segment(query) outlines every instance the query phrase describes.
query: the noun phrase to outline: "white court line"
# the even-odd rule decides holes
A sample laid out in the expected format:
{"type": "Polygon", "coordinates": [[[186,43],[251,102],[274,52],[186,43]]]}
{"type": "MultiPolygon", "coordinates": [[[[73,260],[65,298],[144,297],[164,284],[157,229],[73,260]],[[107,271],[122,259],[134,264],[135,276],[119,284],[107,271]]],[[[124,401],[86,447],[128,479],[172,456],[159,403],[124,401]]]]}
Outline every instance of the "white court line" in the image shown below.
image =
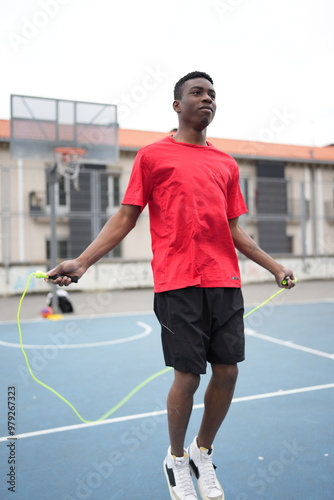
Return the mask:
{"type": "Polygon", "coordinates": [[[314,349],[310,348],[297,344],[296,344],[291,341],[284,341],[273,337],[258,333],[254,330],[247,328],[245,330],[245,334],[254,337],[271,342],[287,347],[320,356],[330,359],[334,359],[334,354],[329,353],[314,349]]]}
{"type": "MultiPolygon", "coordinates": [[[[62,432],[69,431],[102,425],[110,424],[127,421],[163,415],[168,412],[165,410],[159,410],[150,412],[118,417],[101,421],[95,421],[88,423],[84,423],[60,427],[53,428],[10,436],[0,437],[0,442],[4,442],[10,440],[34,437],[62,432]]],[[[287,390],[281,390],[274,392],[242,397],[232,399],[232,403],[242,402],[263,399],[301,393],[314,391],[334,388],[334,383],[287,390]]],[[[198,404],[193,406],[193,409],[200,409],[204,407],[204,404],[198,404]]]]}
{"type": "MultiPolygon", "coordinates": [[[[152,327],[145,323],[138,321],[135,323],[140,327],[144,328],[144,332],[141,333],[134,336],[111,340],[91,343],[79,344],[44,344],[40,345],[36,344],[23,344],[22,348],[27,349],[68,349],[85,348],[100,347],[110,345],[123,343],[130,342],[140,339],[147,336],[152,333],[152,327]]],[[[3,341],[0,341],[0,345],[7,347],[16,348],[21,349],[21,345],[16,343],[11,343],[3,341]]],[[[67,338],[70,335],[65,334],[67,338]]]]}
{"type": "MultiPolygon", "coordinates": [[[[87,321],[89,322],[95,319],[101,319],[118,317],[137,316],[143,316],[150,315],[154,316],[153,310],[147,310],[149,311],[127,312],[101,313],[96,312],[89,315],[77,315],[69,317],[64,316],[64,317],[59,319],[57,323],[65,322],[69,322],[78,320],[81,321],[87,321]]],[[[45,318],[38,317],[34,318],[26,319],[21,319],[21,324],[26,323],[46,323],[49,321],[45,318]]],[[[0,321],[0,326],[5,325],[17,324],[17,319],[11,320],[0,321]]]]}
{"type": "MultiPolygon", "coordinates": [[[[65,321],[69,321],[84,320],[91,321],[97,318],[106,318],[134,316],[149,315],[155,316],[154,312],[150,309],[145,311],[134,311],[107,313],[98,313],[98,312],[88,315],[77,315],[70,317],[65,317],[59,320],[59,322],[65,321]]],[[[296,301],[287,303],[285,302],[283,303],[275,302],[275,307],[277,306],[281,307],[288,306],[296,306],[305,304],[311,304],[332,303],[334,302],[334,298],[323,298],[318,300],[310,299],[300,299],[300,301],[296,301]]],[[[36,322],[38,323],[47,322],[46,318],[39,317],[34,318],[26,319],[21,319],[21,323],[32,323],[36,322]]],[[[4,325],[17,324],[17,320],[7,320],[3,321],[0,321],[0,326],[4,325]]],[[[246,308],[250,310],[258,305],[258,302],[253,304],[247,304],[246,308]]]]}

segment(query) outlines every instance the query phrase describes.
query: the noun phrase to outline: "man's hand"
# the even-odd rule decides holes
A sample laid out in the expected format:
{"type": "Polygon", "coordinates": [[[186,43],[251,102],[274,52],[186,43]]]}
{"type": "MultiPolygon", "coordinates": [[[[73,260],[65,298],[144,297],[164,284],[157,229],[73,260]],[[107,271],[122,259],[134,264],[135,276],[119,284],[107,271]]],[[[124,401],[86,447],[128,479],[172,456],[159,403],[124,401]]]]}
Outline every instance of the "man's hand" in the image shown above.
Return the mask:
{"type": "Polygon", "coordinates": [[[289,289],[295,286],[295,281],[296,279],[294,275],[292,270],[282,267],[282,269],[278,272],[274,274],[276,281],[276,282],[279,287],[289,289]],[[286,284],[283,283],[286,282],[286,284]]]}
{"type": "MultiPolygon", "coordinates": [[[[57,274],[62,275],[51,281],[59,286],[66,286],[70,285],[72,281],[70,277],[73,276],[77,277],[79,279],[86,272],[86,268],[82,266],[79,260],[75,259],[69,260],[64,261],[60,264],[51,270],[47,271],[48,276],[52,276],[57,274]]],[[[47,283],[51,280],[45,280],[47,283]]]]}

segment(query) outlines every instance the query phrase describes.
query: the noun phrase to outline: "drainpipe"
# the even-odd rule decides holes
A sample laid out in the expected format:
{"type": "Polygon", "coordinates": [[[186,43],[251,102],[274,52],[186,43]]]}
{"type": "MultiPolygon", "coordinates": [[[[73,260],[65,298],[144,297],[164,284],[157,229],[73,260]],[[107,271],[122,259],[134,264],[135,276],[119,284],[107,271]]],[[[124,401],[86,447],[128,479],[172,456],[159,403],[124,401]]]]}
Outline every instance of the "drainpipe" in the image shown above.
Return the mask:
{"type": "Polygon", "coordinates": [[[317,241],[318,237],[317,232],[317,221],[316,216],[317,218],[316,201],[317,198],[316,193],[316,166],[312,164],[311,169],[311,184],[312,202],[311,206],[312,228],[313,251],[313,255],[317,255],[317,247],[318,249],[317,241]]]}
{"type": "Polygon", "coordinates": [[[25,258],[25,229],[24,198],[24,194],[23,183],[24,185],[23,176],[23,161],[21,158],[17,160],[17,178],[18,212],[18,256],[19,262],[24,262],[25,258]]]}

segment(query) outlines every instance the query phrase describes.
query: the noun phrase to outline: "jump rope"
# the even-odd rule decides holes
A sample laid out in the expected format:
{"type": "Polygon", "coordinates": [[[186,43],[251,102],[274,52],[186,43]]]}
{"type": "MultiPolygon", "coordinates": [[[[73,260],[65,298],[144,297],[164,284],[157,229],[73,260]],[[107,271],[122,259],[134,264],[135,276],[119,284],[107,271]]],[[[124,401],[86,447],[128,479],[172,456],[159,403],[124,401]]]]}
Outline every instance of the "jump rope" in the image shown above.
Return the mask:
{"type": "MultiPolygon", "coordinates": [[[[27,292],[32,278],[34,277],[40,279],[49,279],[53,280],[62,275],[57,275],[49,276],[45,273],[41,271],[36,271],[29,275],[25,288],[19,302],[17,313],[17,323],[19,335],[19,344],[25,360],[29,373],[34,381],[38,384],[51,392],[70,407],[79,419],[84,423],[91,423],[105,420],[120,408],[133,396],[141,389],[156,378],[172,370],[172,367],[168,367],[154,374],[147,378],[139,384],[114,406],[112,408],[99,418],[95,420],[88,420],[83,418],[74,405],[58,392],[54,389],[36,377],[31,368],[27,354],[24,348],[21,324],[20,316],[23,301],[27,292]]],[[[248,312],[243,317],[244,319],[265,305],[286,289],[287,288],[282,288],[248,312]]],[[[280,283],[284,286],[288,284],[288,278],[286,278],[280,283]]],[[[75,276],[70,278],[75,284],[79,279],[75,276]]],[[[296,284],[297,279],[293,280],[296,284]]]]}

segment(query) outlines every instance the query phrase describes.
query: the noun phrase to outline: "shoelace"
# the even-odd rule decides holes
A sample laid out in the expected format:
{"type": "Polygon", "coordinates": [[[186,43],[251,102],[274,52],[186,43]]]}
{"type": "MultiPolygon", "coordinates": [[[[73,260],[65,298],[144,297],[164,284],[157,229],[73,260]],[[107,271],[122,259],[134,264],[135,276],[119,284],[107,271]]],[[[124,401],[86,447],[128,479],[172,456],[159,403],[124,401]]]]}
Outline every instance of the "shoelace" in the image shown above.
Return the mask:
{"type": "MultiPolygon", "coordinates": [[[[215,489],[217,488],[216,483],[216,477],[213,465],[210,457],[208,456],[204,456],[205,463],[201,462],[199,466],[200,475],[203,479],[207,488],[211,489],[215,489]]],[[[203,461],[203,456],[202,459],[203,461]]]]}
{"type": "Polygon", "coordinates": [[[195,495],[195,492],[193,484],[190,475],[188,464],[186,463],[175,461],[176,466],[174,470],[176,474],[177,478],[177,483],[178,481],[181,486],[183,491],[184,491],[185,495],[195,495]]]}

